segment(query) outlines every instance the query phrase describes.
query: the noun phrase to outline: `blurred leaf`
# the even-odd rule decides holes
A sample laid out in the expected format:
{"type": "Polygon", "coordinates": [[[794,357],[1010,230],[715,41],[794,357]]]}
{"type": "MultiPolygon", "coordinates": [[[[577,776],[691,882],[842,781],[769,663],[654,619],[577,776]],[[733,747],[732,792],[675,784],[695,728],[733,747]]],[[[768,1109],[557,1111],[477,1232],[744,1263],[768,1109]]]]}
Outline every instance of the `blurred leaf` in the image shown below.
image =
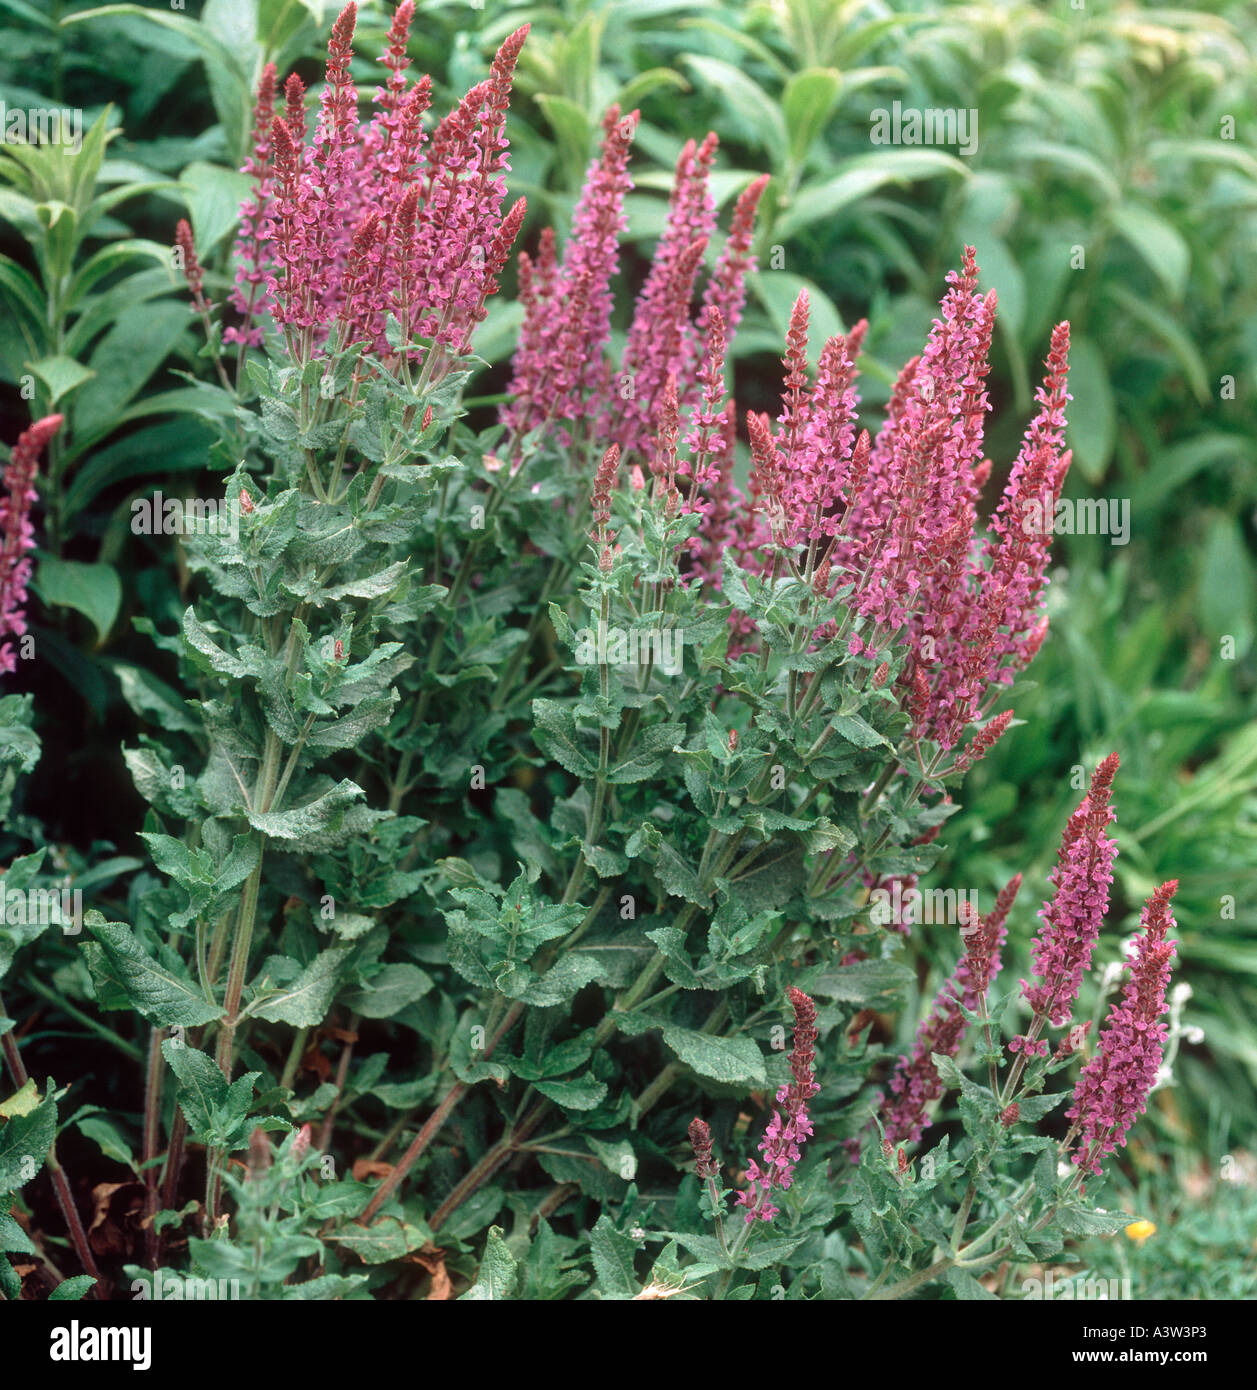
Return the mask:
{"type": "Polygon", "coordinates": [[[969,177],[969,168],[959,159],[942,151],[888,149],[874,154],[858,156],[844,162],[844,167],[824,183],[807,185],[786,209],[773,231],[775,238],[784,241],[797,231],[816,222],[827,220],[849,205],[890,184],[902,184],[948,175],[969,177]]]}
{"type": "Polygon", "coordinates": [[[1149,209],[1126,204],[1113,209],[1110,215],[1115,228],[1134,248],[1159,279],[1172,300],[1181,300],[1185,291],[1190,271],[1190,253],[1186,242],[1173,226],[1149,209]]]}
{"type": "Polygon", "coordinates": [[[788,134],[792,160],[797,164],[801,163],[815,139],[824,127],[837,100],[842,82],[841,74],[833,69],[813,68],[796,74],[786,86],[782,102],[782,107],[788,134]]]}
{"type": "Polygon", "coordinates": [[[50,394],[50,404],[55,407],[63,397],[92,378],[94,372],[72,359],[61,356],[52,356],[30,364],[30,369],[46,386],[50,394]]]}
{"type": "Polygon", "coordinates": [[[187,205],[197,253],[203,263],[208,262],[220,243],[235,227],[238,221],[240,204],[249,194],[251,183],[249,177],[234,170],[198,161],[188,166],[183,173],[179,183],[187,205]]]}
{"type": "Polygon", "coordinates": [[[1240,528],[1235,519],[1227,516],[1217,516],[1213,521],[1206,536],[1200,576],[1199,603],[1202,626],[1214,639],[1229,635],[1235,639],[1236,657],[1246,654],[1252,643],[1254,631],[1253,623],[1254,597],[1257,593],[1257,576],[1240,528]]]}
{"type": "Polygon", "coordinates": [[[72,608],[88,617],[96,628],[99,642],[103,643],[113,625],[121,605],[122,589],[117,571],[111,565],[62,560],[45,554],[41,555],[32,585],[46,605],[72,608]]]}
{"type": "Polygon", "coordinates": [[[1116,439],[1117,419],[1115,402],[1108,378],[1108,365],[1098,347],[1089,338],[1081,337],[1071,340],[1068,388],[1072,398],[1068,410],[1067,442],[1073,450],[1075,462],[1086,480],[1094,484],[1103,476],[1113,452],[1116,439]]]}

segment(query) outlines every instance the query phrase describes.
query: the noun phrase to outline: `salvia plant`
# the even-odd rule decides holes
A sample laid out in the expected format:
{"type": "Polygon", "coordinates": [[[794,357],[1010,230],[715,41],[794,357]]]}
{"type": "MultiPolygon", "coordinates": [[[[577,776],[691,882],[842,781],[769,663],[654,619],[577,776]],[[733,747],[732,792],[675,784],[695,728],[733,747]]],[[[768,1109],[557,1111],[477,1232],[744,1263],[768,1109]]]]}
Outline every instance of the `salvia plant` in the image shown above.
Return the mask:
{"type": "MultiPolygon", "coordinates": [[[[611,109],[569,229],[545,231],[516,257],[523,323],[499,417],[486,423],[464,403],[478,327],[506,274],[526,211],[505,201],[509,98],[526,27],[505,38],[484,80],[433,123],[429,80],[408,74],[409,0],[402,0],[367,121],[352,77],[353,3],[335,21],[317,108],[296,76],[262,72],[231,296],[214,303],[186,223],[176,245],[216,384],[234,402],[214,458],[227,475],[219,507],[180,539],[193,584],[177,632],[136,620],[178,672],[179,694],[150,691],[150,728],[124,756],[148,808],[142,836],[151,857],[125,901],[87,912],[62,976],[136,1079],[134,1135],[107,1134],[133,1168],[137,1222],[125,1274],[146,1298],[194,1281],[226,1281],[240,1298],[712,1298],[989,1297],[982,1271],[1049,1260],[1072,1238],[1124,1226],[1087,1196],[1167,1072],[1173,881],[1150,896],[1104,1024],[1078,1017],[1080,986],[1096,952],[1117,956],[1109,915],[1117,754],[1103,760],[1064,830],[1026,981],[1000,975],[1022,877],[949,898],[954,964],[902,1056],[886,1046],[883,1018],[916,981],[897,957],[969,769],[1013,729],[1014,685],[1043,642],[1051,514],[1065,478],[1069,326],[1053,329],[1035,412],[992,508],[984,443],[996,298],[965,247],[921,354],[903,367],[882,420],[860,421],[858,367],[866,325],[812,344],[806,293],[793,306],[776,417],[734,406],[725,362],[743,310],[762,178],[746,186],[721,237],[711,187],[716,137],[684,145],[654,259],[632,305],[616,303],[636,113],[611,109]]],[[[0,1108],[0,1180],[16,1198],[47,1162],[83,1274],[65,1293],[109,1294],[121,1275],[98,1267],[55,1150],[57,1125],[104,1133],[26,1075],[14,1029],[0,1022],[16,1096],[0,1108]]],[[[21,437],[6,475],[2,622],[19,635],[34,463],[60,424],[53,415],[21,437]]],[[[43,881],[43,849],[9,867],[6,891],[43,881]]],[[[9,923],[0,929],[3,968],[43,930],[9,923]]],[[[6,728],[6,777],[38,753],[6,728]]],[[[28,1250],[26,1230],[3,1217],[6,1248],[28,1250]]]]}

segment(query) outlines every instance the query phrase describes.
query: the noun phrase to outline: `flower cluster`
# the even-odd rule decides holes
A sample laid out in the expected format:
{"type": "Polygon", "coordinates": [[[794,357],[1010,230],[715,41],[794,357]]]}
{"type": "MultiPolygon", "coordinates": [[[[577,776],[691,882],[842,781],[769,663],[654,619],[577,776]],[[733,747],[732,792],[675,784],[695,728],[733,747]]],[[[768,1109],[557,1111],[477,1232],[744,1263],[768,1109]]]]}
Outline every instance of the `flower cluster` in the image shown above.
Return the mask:
{"type": "Polygon", "coordinates": [[[1167,1026],[1163,1019],[1175,945],[1166,935],[1176,925],[1169,906],[1179,884],[1174,880],[1162,884],[1145,903],[1141,919],[1141,933],[1120,1002],[1113,1005],[1099,1037],[1097,1053],[1081,1070],[1068,1117],[1074,1120],[1082,1141],[1072,1160],[1074,1164],[1097,1176],[1101,1174],[1101,1158],[1125,1145],[1128,1130],[1143,1111],[1161,1065],[1167,1026]]]}
{"type": "MultiPolygon", "coordinates": [[[[4,492],[0,496],[0,638],[23,635],[26,631],[24,612],[31,569],[29,554],[35,543],[30,510],[37,497],[35,482],[40,457],[63,423],[63,416],[54,413],[35,422],[19,436],[4,473],[4,492]]],[[[10,673],[15,669],[16,659],[9,642],[0,643],[0,672],[10,673]]]]}
{"type": "Polygon", "coordinates": [[[389,353],[388,319],[395,316],[404,340],[432,339],[434,363],[462,354],[493,293],[525,214],[523,200],[504,215],[506,155],[504,128],[515,64],[529,28],[525,25],[502,42],[485,81],[472,88],[428,138],[420,120],[430,101],[430,79],[409,83],[407,49],[414,0],[402,0],[395,14],[383,60],[389,78],[375,93],[376,114],[362,126],[350,67],[357,6],[351,0],[333,26],[317,126],[308,145],[303,83],[294,73],[284,85],[285,114],[275,115],[276,70],[264,69],[257,93],[253,154],[244,169],[253,179],[252,193],[242,207],[234,305],[243,319],[224,336],[242,343],[257,343],[261,334],[254,317],[263,307],[284,330],[294,355],[301,361],[336,328],[341,345],[364,341],[381,356],[389,353]]]}
{"type": "Polygon", "coordinates": [[[691,1123],[688,1129],[688,1134],[695,1160],[695,1171],[697,1176],[704,1181],[719,1176],[719,1166],[712,1154],[713,1144],[709,1125],[697,1116],[691,1123]]]}
{"type": "MultiPolygon", "coordinates": [[[[619,444],[622,457],[636,465],[648,460],[672,391],[678,411],[713,406],[712,360],[718,355],[722,374],[725,349],[743,314],[746,276],[755,267],[751,247],[757,205],[768,180],[763,175],[745,189],[735,205],[729,235],[707,281],[696,316],[691,311],[700,269],[717,221],[709,181],[718,141],[712,133],[700,144],[689,141],[678,159],[666,224],[634,308],[623,356],[615,372],[607,356],[613,305],[611,282],[619,270],[619,236],[625,227],[624,198],[632,186],[628,171],[629,152],[639,117],[613,106],[606,114],[601,152],[590,166],[561,263],[552,231],[543,232],[536,257],[520,255],[520,295],[525,315],[514,359],[510,401],[502,419],[519,434],[549,422],[589,420],[598,436],[619,444]],[[698,372],[706,353],[706,371],[698,372]]],[[[709,432],[711,422],[700,419],[697,429],[709,432]]]]}
{"type": "Polygon", "coordinates": [[[1120,762],[1116,752],[1105,758],[1095,769],[1087,795],[1066,825],[1056,865],[1049,879],[1056,892],[1040,911],[1041,925],[1034,948],[1033,962],[1037,983],[1022,982],[1022,994],[1036,1015],[1029,1036],[1013,1040],[1013,1051],[1024,1049],[1033,1055],[1043,1055],[1048,1044],[1037,1036],[1045,1021],[1059,1027],[1068,1022],[1107,910],[1116,845],[1105,829],[1116,818],[1111,806],[1112,784],[1120,762]]]}
{"type": "Polygon", "coordinates": [[[777,1106],[758,1147],[763,1160],[762,1166],[752,1160],[746,1172],[748,1187],[737,1195],[737,1203],[746,1209],[745,1222],[773,1220],[779,1210],[770,1201],[773,1189],[787,1190],[792,1185],[795,1167],[801,1156],[801,1146],[813,1134],[806,1103],[821,1090],[813,1075],[817,1033],[815,1004],[811,998],[793,986],[788,993],[794,1013],[793,1047],[790,1059],[792,1081],[779,1089],[776,1098],[777,1106]]]}
{"type": "MultiPolygon", "coordinates": [[[[803,292],[794,307],[787,336],[781,412],[774,427],[766,415],[747,414],[754,520],[747,520],[737,554],[741,563],[760,572],[806,546],[802,577],[829,594],[844,593],[862,629],[849,637],[849,650],[875,658],[893,644],[907,656],[898,682],[917,740],[932,739],[942,751],[954,747],[967,729],[984,718],[995,695],[1036,652],[1047,630],[1040,609],[1050,546],[1050,528],[1028,524],[1058,497],[1072,456],[1063,446],[1069,324],[1056,325],[1037,408],[985,537],[978,530],[978,502],[992,466],[983,455],[984,423],[991,404],[985,386],[996,311],[995,291],[980,293],[974,249],[966,246],[961,270],[948,275],[949,288],[922,354],[908,363],[896,382],[883,424],[873,439],[857,425],[856,365],[867,326],[862,322],[823,345],[814,382],[808,362],[808,301],[803,292]]],[[[980,758],[1008,725],[989,725],[961,756],[961,769],[980,758]]]]}
{"type": "Polygon", "coordinates": [[[235,286],[229,301],[240,317],[241,324],[228,327],[223,334],[223,343],[237,343],[245,347],[262,345],[263,333],[255,318],[266,291],[266,266],[268,258],[263,233],[265,217],[271,196],[271,141],[277,74],[276,66],[269,62],[264,68],[257,88],[252,138],[253,152],[240,171],[252,179],[251,195],[241,204],[239,232],[232,252],[236,263],[235,286]]]}
{"type": "Polygon", "coordinates": [[[949,980],[940,990],[932,1008],[918,1029],[911,1056],[900,1056],[889,1083],[893,1096],[883,1107],[882,1118],[885,1139],[894,1144],[917,1141],[926,1126],[930,1107],[946,1090],[931,1055],[956,1056],[968,1028],[963,1010],[977,1011],[1001,968],[1000,952],[1007,932],[1006,919],[1022,883],[1021,875],[1016,875],[1001,891],[989,916],[966,921],[967,949],[949,980]]]}

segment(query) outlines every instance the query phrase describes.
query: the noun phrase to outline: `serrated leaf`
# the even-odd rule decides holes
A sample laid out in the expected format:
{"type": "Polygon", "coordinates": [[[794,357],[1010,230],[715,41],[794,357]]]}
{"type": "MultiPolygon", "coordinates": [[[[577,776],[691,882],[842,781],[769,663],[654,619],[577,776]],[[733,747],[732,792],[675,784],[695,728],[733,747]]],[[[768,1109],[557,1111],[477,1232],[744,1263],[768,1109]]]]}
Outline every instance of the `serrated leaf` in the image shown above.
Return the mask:
{"type": "Polygon", "coordinates": [[[163,962],[150,955],[130,929],[122,925],[103,921],[98,913],[88,912],[84,924],[101,948],[110,977],[145,1020],[159,1026],[197,1026],[219,1019],[222,1008],[208,1000],[184,968],[171,961],[163,962]]]}
{"type": "Polygon", "coordinates": [[[517,1278],[517,1263],[506,1244],[501,1227],[490,1227],[484,1253],[478,1270],[476,1282],[461,1298],[482,1301],[501,1301],[510,1299],[515,1289],[517,1278]]]}
{"type": "Polygon", "coordinates": [[[610,1299],[631,1299],[640,1291],[634,1265],[636,1242],[629,1236],[617,1230],[608,1215],[602,1214],[590,1233],[590,1247],[597,1280],[597,1288],[602,1297],[610,1299]]]}
{"type": "Polygon", "coordinates": [[[321,1023],[327,1014],[344,970],[345,963],[354,948],[347,946],[337,946],[323,951],[305,966],[297,977],[274,993],[268,991],[244,1010],[245,1014],[256,1015],[270,1022],[283,1022],[295,1027],[312,1027],[321,1023]]]}

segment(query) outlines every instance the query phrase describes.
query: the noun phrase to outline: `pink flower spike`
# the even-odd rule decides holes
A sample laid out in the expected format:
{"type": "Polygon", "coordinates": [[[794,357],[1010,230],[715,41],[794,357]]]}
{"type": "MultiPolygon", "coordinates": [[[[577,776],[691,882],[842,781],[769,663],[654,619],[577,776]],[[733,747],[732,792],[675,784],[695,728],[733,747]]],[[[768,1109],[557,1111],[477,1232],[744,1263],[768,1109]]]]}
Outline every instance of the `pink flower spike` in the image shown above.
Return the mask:
{"type": "MultiPolygon", "coordinates": [[[[26,633],[25,608],[32,565],[28,553],[35,545],[30,509],[37,498],[35,482],[40,458],[63,424],[63,415],[53,414],[35,422],[19,436],[4,472],[5,491],[0,496],[0,638],[10,635],[20,637],[26,633]]],[[[0,647],[0,673],[12,673],[17,660],[10,645],[6,641],[0,647]]]]}
{"type": "Polygon", "coordinates": [[[1098,764],[1088,793],[1065,827],[1057,865],[1049,877],[1056,893],[1040,912],[1042,923],[1034,947],[1034,969],[1038,984],[1022,981],[1022,993],[1034,1012],[1055,1026],[1067,1024],[1107,910],[1116,845],[1105,829],[1116,818],[1111,807],[1112,783],[1120,762],[1115,752],[1098,764]]]}
{"type": "Polygon", "coordinates": [[[931,1010],[918,1029],[912,1054],[900,1056],[890,1080],[892,1096],[883,1102],[882,1120],[886,1138],[893,1143],[918,1141],[929,1122],[929,1107],[946,1091],[932,1058],[932,1054],[956,1056],[969,1026],[960,1006],[975,1012],[1001,968],[1000,952],[1006,936],[1006,918],[1023,880],[1017,874],[1001,891],[989,917],[966,920],[966,950],[952,975],[939,991],[931,1010]]]}
{"type": "Polygon", "coordinates": [[[241,204],[239,232],[232,251],[236,263],[235,286],[229,300],[241,317],[241,324],[228,327],[223,334],[223,343],[237,343],[246,346],[259,346],[263,340],[262,328],[255,325],[255,318],[265,300],[266,272],[270,263],[263,231],[271,193],[271,140],[277,73],[273,62],[263,68],[257,91],[253,127],[253,150],[240,171],[252,178],[251,195],[241,204]]]}
{"type": "Polygon", "coordinates": [[[794,1014],[794,1037],[790,1061],[792,1080],[777,1091],[777,1104],[759,1147],[763,1165],[752,1160],[747,1170],[748,1187],[737,1195],[737,1204],[747,1209],[745,1219],[748,1224],[757,1219],[770,1223],[779,1210],[769,1199],[774,1189],[788,1190],[793,1183],[795,1168],[801,1157],[801,1147],[813,1133],[806,1103],[821,1090],[814,1077],[816,1030],[816,1008],[812,998],[792,986],[788,995],[794,1014]]]}
{"type": "Polygon", "coordinates": [[[1145,903],[1141,918],[1141,933],[1121,1000],[1111,1007],[1093,1058],[1082,1069],[1067,1117],[1074,1120],[1082,1139],[1072,1163],[1095,1175],[1102,1174],[1102,1158],[1125,1146],[1127,1133],[1139,1114],[1143,1113],[1161,1067],[1167,1025],[1163,1018],[1176,943],[1167,934],[1176,925],[1169,905],[1178,887],[1177,879],[1162,884],[1145,903]]]}

